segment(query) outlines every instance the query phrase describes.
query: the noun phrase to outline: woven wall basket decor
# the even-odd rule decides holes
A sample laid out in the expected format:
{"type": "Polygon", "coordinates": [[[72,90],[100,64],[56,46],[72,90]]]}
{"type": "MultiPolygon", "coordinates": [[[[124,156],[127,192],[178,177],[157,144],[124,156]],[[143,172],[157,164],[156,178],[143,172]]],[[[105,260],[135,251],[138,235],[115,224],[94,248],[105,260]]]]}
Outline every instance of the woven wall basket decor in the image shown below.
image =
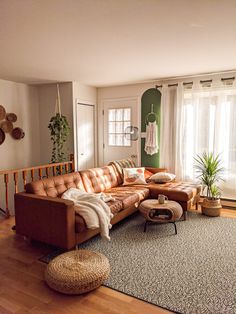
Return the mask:
{"type": "Polygon", "coordinates": [[[14,124],[17,120],[17,116],[15,113],[9,112],[11,113],[6,113],[4,106],[0,105],[0,145],[5,141],[6,133],[10,133],[14,139],[19,140],[24,138],[25,134],[24,131],[19,127],[15,127],[14,129],[13,122],[14,124]]]}
{"type": "Polygon", "coordinates": [[[0,146],[5,140],[5,135],[4,131],[0,128],[0,146]]]}
{"type": "Polygon", "coordinates": [[[17,115],[14,113],[7,113],[6,115],[6,119],[11,122],[13,123],[17,121],[17,115]]]}
{"type": "Polygon", "coordinates": [[[5,108],[1,105],[0,106],[0,120],[1,120],[5,119],[6,113],[6,112],[5,108]]]}
{"type": "Polygon", "coordinates": [[[17,127],[13,129],[11,133],[12,137],[17,140],[24,138],[25,134],[23,130],[21,128],[17,127]]]}
{"type": "Polygon", "coordinates": [[[0,126],[2,130],[6,133],[10,133],[13,129],[13,125],[12,122],[8,121],[9,120],[5,120],[1,122],[0,126]]]}

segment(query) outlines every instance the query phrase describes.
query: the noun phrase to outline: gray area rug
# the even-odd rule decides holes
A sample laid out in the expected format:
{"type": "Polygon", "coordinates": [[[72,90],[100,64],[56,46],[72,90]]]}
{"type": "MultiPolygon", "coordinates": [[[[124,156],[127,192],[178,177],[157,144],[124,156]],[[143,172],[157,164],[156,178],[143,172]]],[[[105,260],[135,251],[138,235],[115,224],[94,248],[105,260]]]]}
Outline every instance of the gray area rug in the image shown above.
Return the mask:
{"type": "Polygon", "coordinates": [[[111,274],[105,285],[109,287],[146,301],[173,311],[183,313],[236,313],[236,220],[222,217],[212,218],[197,214],[189,213],[188,220],[177,223],[178,234],[174,235],[174,228],[173,224],[157,225],[148,225],[147,232],[143,232],[143,219],[140,215],[136,214],[113,227],[111,231],[111,241],[107,242],[98,237],[92,239],[79,247],[102,252],[107,256],[111,265],[111,274]]]}
{"type": "MultiPolygon", "coordinates": [[[[207,217],[200,214],[188,213],[188,221],[177,222],[178,235],[174,235],[174,228],[173,224],[153,225],[148,225],[146,234],[143,231],[144,219],[137,213],[112,227],[111,234],[111,242],[104,241],[98,236],[79,247],[101,252],[108,257],[111,267],[111,275],[104,285],[111,288],[175,312],[197,314],[197,313],[236,314],[236,219],[218,217],[214,218],[207,217]]],[[[64,251],[58,250],[39,259],[46,263],[64,251]]]]}

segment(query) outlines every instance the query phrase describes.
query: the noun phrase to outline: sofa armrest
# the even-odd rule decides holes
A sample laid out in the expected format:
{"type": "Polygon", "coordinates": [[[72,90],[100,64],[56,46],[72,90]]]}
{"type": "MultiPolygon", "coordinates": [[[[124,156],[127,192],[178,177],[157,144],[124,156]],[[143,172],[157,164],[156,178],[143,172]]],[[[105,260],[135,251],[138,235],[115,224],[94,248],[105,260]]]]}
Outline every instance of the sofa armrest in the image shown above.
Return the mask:
{"type": "Polygon", "coordinates": [[[74,205],[72,201],[66,200],[63,199],[37,195],[28,193],[17,193],[15,196],[15,208],[16,230],[17,233],[28,237],[31,239],[60,247],[66,249],[70,249],[76,245],[75,228],[75,216],[74,205]]]}
{"type": "Polygon", "coordinates": [[[154,174],[160,172],[167,172],[167,169],[165,168],[161,168],[149,167],[145,167],[145,169],[153,173],[154,174]]]}

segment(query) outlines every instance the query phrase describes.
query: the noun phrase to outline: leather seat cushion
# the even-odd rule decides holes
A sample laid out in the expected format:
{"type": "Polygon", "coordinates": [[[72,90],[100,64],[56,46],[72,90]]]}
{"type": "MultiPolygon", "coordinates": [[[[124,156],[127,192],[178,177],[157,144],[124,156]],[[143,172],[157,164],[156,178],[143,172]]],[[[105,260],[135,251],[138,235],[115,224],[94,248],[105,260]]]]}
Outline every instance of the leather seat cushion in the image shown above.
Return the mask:
{"type": "MultiPolygon", "coordinates": [[[[112,196],[115,200],[116,201],[111,201],[107,202],[110,208],[112,213],[115,215],[122,210],[132,206],[139,202],[140,201],[147,198],[149,194],[149,190],[146,188],[142,186],[128,186],[130,187],[123,186],[119,186],[105,191],[105,193],[112,196]]],[[[84,220],[80,215],[76,214],[75,221],[75,229],[76,233],[79,233],[85,230],[86,230],[86,224],[84,220]]]]}
{"type": "Polygon", "coordinates": [[[160,184],[152,183],[148,184],[148,187],[150,191],[150,197],[153,198],[158,198],[158,194],[163,194],[167,196],[169,200],[182,201],[188,201],[195,197],[196,195],[200,194],[201,190],[201,186],[199,185],[188,182],[179,182],[173,181],[175,182],[164,183],[166,184],[160,184]]]}
{"type": "MultiPolygon", "coordinates": [[[[76,214],[75,219],[75,232],[79,233],[87,229],[86,224],[83,218],[78,214],[76,214]]],[[[114,200],[116,201],[111,201],[107,202],[107,204],[110,208],[111,212],[115,215],[120,211],[123,209],[123,205],[122,201],[118,200],[114,200]]]]}
{"type": "Polygon", "coordinates": [[[105,193],[110,195],[117,200],[118,200],[122,201],[123,205],[124,210],[125,209],[129,207],[142,200],[147,198],[149,194],[149,190],[148,189],[143,187],[144,186],[119,186],[105,191],[105,193]]]}

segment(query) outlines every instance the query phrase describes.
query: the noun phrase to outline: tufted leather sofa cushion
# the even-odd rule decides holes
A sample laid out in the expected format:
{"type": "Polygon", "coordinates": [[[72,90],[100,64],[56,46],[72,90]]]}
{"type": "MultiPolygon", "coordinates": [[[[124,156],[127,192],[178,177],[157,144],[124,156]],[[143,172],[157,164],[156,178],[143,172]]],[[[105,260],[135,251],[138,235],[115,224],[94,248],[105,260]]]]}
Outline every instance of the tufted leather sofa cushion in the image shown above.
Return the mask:
{"type": "Polygon", "coordinates": [[[73,173],[51,177],[39,180],[39,181],[32,182],[27,184],[25,188],[27,193],[31,193],[43,196],[58,197],[59,197],[68,189],[72,187],[78,188],[84,190],[84,186],[79,172],[75,172],[73,173]]]}
{"type": "Polygon", "coordinates": [[[87,170],[81,171],[80,174],[82,178],[84,186],[86,191],[90,193],[99,193],[111,188],[114,187],[118,186],[118,179],[117,174],[112,166],[105,166],[105,167],[89,169],[87,170]]]}
{"type": "MultiPolygon", "coordinates": [[[[111,212],[115,215],[122,210],[123,210],[123,205],[122,201],[118,200],[114,200],[116,201],[111,201],[107,202],[107,204],[110,208],[111,212]]],[[[86,230],[87,229],[86,224],[83,218],[78,214],[76,214],[75,217],[75,231],[78,233],[86,230]]]]}
{"type": "Polygon", "coordinates": [[[105,193],[110,195],[117,200],[121,200],[123,204],[123,207],[126,208],[133,205],[136,201],[137,202],[141,201],[147,198],[149,194],[149,190],[146,188],[142,186],[118,186],[106,191],[105,192],[105,193]]]}
{"type": "Polygon", "coordinates": [[[172,182],[163,184],[159,184],[151,183],[147,185],[150,191],[150,197],[153,198],[158,198],[158,194],[163,194],[167,196],[170,200],[181,201],[185,201],[183,202],[189,201],[201,192],[201,186],[199,185],[193,184],[190,182],[180,182],[174,181],[176,182],[172,182]]]}

